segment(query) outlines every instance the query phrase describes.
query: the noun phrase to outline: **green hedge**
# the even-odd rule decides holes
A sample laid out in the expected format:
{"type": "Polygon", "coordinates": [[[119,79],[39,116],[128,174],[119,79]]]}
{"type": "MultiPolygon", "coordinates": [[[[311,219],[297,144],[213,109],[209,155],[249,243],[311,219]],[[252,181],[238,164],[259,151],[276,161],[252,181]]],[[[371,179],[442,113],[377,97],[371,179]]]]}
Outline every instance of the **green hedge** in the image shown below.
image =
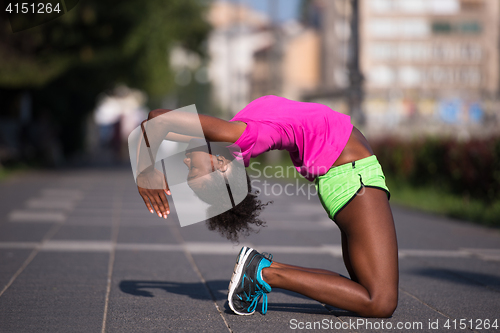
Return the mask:
{"type": "Polygon", "coordinates": [[[500,201],[500,137],[487,139],[476,139],[465,142],[459,142],[452,140],[435,139],[431,138],[411,141],[403,141],[392,138],[372,142],[372,146],[385,172],[396,180],[408,183],[415,187],[424,186],[432,186],[448,192],[468,198],[480,200],[488,204],[493,204],[500,201]]]}

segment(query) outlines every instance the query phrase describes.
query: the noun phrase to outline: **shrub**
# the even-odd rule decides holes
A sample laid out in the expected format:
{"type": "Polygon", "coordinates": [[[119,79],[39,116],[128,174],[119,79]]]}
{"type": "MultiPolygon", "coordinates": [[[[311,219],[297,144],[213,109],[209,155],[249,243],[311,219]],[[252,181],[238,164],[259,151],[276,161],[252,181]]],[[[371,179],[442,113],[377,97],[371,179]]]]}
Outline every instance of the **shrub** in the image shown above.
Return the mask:
{"type": "Polygon", "coordinates": [[[374,142],[372,146],[379,160],[387,174],[394,177],[398,181],[407,182],[415,186],[426,185],[432,185],[467,198],[473,197],[491,204],[500,200],[500,138],[476,139],[466,142],[460,142],[447,139],[441,140],[433,138],[411,141],[401,141],[394,138],[389,138],[374,142]]]}

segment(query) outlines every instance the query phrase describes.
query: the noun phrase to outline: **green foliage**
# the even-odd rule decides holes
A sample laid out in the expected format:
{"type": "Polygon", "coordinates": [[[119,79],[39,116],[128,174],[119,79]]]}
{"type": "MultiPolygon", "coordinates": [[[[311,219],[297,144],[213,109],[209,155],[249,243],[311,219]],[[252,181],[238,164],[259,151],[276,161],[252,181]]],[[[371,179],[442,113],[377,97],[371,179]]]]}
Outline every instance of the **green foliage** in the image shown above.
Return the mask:
{"type": "MultiPolygon", "coordinates": [[[[142,2],[131,0],[110,0],[106,1],[88,0],[81,2],[72,10],[58,19],[18,33],[13,33],[5,16],[0,27],[0,37],[2,44],[0,51],[0,87],[19,88],[28,88],[43,87],[54,80],[79,68],[96,72],[103,71],[106,75],[99,75],[100,81],[93,82],[99,86],[113,84],[118,81],[128,83],[132,86],[146,90],[151,95],[163,95],[173,86],[168,61],[168,50],[175,42],[197,52],[202,53],[202,43],[210,27],[202,17],[204,8],[198,0],[150,0],[142,2]]],[[[5,0],[0,0],[1,8],[4,8],[5,0]]]]}
{"type": "MultiPolygon", "coordinates": [[[[83,143],[86,118],[95,106],[97,95],[120,83],[144,90],[152,100],[157,100],[174,90],[173,75],[169,67],[169,49],[176,44],[203,55],[203,43],[209,31],[209,26],[203,18],[205,7],[201,0],[150,0],[146,1],[126,0],[84,0],[66,14],[52,21],[24,31],[13,33],[5,14],[1,11],[0,28],[0,97],[5,97],[2,101],[2,108],[15,108],[18,103],[16,96],[22,91],[29,91],[33,99],[33,115],[36,120],[42,113],[48,115],[66,155],[80,149],[83,143]]],[[[0,0],[0,8],[5,8],[6,0],[0,0]]]]}
{"type": "Polygon", "coordinates": [[[30,170],[30,168],[26,165],[21,163],[17,163],[7,167],[0,164],[0,183],[12,178],[20,174],[22,175],[22,173],[30,170]]]}
{"type": "Polygon", "coordinates": [[[403,205],[409,207],[455,218],[470,221],[489,226],[500,227],[500,201],[488,203],[483,200],[474,198],[467,197],[451,193],[436,185],[426,185],[416,186],[404,181],[398,180],[387,173],[387,184],[391,191],[391,202],[403,205]]]}
{"type": "Polygon", "coordinates": [[[393,139],[386,139],[372,144],[373,148],[385,170],[399,181],[406,182],[414,186],[426,186],[431,185],[464,198],[472,198],[484,201],[489,204],[500,201],[500,138],[477,139],[466,142],[460,142],[449,140],[428,139],[410,142],[404,142],[393,139]]]}

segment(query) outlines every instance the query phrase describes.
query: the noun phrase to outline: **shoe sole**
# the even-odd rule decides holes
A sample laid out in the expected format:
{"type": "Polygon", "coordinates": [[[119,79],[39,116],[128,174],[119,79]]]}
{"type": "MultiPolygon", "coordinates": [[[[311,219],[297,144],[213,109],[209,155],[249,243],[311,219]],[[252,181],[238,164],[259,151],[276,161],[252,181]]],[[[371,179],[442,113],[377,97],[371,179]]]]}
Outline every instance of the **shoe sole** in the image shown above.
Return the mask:
{"type": "Polygon", "coordinates": [[[236,261],[235,265],[233,269],[233,272],[228,289],[228,293],[230,289],[231,290],[233,283],[233,278],[237,269],[239,262],[240,264],[240,259],[242,256],[242,254],[245,255],[248,248],[249,247],[243,246],[245,247],[242,247],[236,259],[236,261]]]}
{"type": "Polygon", "coordinates": [[[228,302],[230,307],[233,312],[239,315],[252,315],[255,311],[255,310],[249,313],[245,313],[239,312],[234,308],[232,301],[232,297],[237,286],[243,273],[244,264],[251,253],[252,253],[253,249],[248,247],[243,247],[240,251],[239,255],[238,255],[237,259],[230,282],[228,290],[228,302]]]}

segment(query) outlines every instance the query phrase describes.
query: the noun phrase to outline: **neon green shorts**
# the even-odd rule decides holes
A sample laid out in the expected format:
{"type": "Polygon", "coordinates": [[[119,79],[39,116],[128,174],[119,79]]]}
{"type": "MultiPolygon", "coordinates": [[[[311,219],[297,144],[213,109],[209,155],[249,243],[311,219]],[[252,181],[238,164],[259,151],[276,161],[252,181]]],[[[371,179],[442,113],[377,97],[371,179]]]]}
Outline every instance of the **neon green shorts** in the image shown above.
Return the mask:
{"type": "Polygon", "coordinates": [[[385,177],[381,167],[375,155],[350,163],[331,168],[325,175],[320,176],[315,179],[316,188],[321,202],[331,219],[334,220],[337,213],[359,194],[363,193],[364,187],[377,188],[385,191],[390,199],[390,193],[385,181],[385,177]]]}

